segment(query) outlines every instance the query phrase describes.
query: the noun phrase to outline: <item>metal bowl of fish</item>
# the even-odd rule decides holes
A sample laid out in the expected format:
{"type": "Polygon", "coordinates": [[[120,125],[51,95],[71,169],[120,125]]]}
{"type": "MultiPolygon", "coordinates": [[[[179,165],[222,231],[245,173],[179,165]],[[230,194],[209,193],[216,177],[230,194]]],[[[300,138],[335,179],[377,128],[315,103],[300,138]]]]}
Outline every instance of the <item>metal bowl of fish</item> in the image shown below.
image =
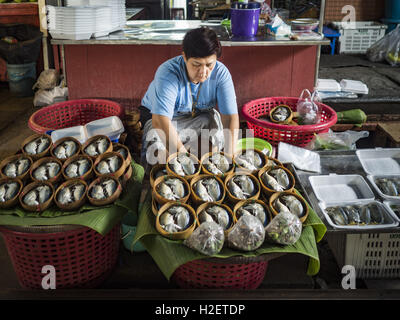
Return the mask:
{"type": "Polygon", "coordinates": [[[100,176],[108,174],[111,174],[117,178],[118,178],[124,174],[126,168],[126,164],[125,160],[121,154],[117,152],[108,152],[99,156],[95,161],[93,166],[96,176],[100,176]]]}
{"type": "Polygon", "coordinates": [[[198,225],[200,225],[205,222],[213,221],[220,225],[224,231],[225,235],[227,235],[233,226],[235,221],[234,220],[234,216],[232,210],[227,205],[215,202],[209,202],[201,204],[197,209],[196,213],[198,225]]]}
{"type": "Polygon", "coordinates": [[[86,201],[86,195],[88,187],[87,183],[83,180],[79,179],[72,179],[66,181],[59,186],[55,193],[54,199],[55,203],[60,209],[65,210],[75,210],[81,207],[86,201]]]}
{"type": "Polygon", "coordinates": [[[34,160],[36,160],[48,154],[52,146],[52,141],[50,136],[46,134],[36,134],[30,136],[23,141],[21,149],[24,155],[29,156],[34,160]]]}
{"type": "Polygon", "coordinates": [[[161,176],[168,175],[165,164],[155,164],[150,171],[149,177],[150,183],[150,185],[153,189],[154,183],[154,182],[157,178],[161,176]]]}
{"type": "Polygon", "coordinates": [[[290,212],[295,215],[299,218],[302,223],[307,219],[309,213],[309,209],[304,199],[300,196],[293,192],[285,191],[283,192],[278,192],[272,195],[269,200],[269,207],[271,211],[274,216],[282,212],[286,211],[290,212]]]}
{"type": "Polygon", "coordinates": [[[190,195],[190,187],[188,182],[182,177],[170,175],[161,176],[156,179],[153,186],[153,195],[157,203],[162,205],[168,202],[174,201],[178,201],[184,203],[189,199],[190,195]]]}
{"type": "Polygon", "coordinates": [[[112,142],[111,141],[107,136],[103,135],[97,135],[90,138],[83,144],[82,149],[82,153],[92,157],[92,159],[96,158],[100,155],[105,153],[110,152],[113,150],[112,142]]]}
{"type": "Polygon", "coordinates": [[[99,206],[106,205],[112,203],[119,198],[122,191],[121,185],[117,178],[109,175],[107,176],[103,176],[96,179],[90,184],[87,192],[87,196],[89,201],[92,205],[99,206]]]}
{"type": "Polygon", "coordinates": [[[131,166],[132,157],[128,147],[126,145],[119,143],[112,143],[113,149],[114,152],[118,152],[119,153],[123,156],[125,163],[126,166],[131,166]]]}
{"type": "Polygon", "coordinates": [[[93,175],[93,162],[91,157],[87,155],[79,154],[66,160],[63,165],[62,170],[63,175],[66,180],[75,178],[79,178],[83,180],[89,180],[93,175]]]}
{"type": "Polygon", "coordinates": [[[205,174],[201,174],[192,178],[190,184],[191,194],[191,198],[194,204],[198,205],[207,202],[213,202],[220,203],[224,200],[226,192],[223,181],[219,177],[212,175],[205,174]]]}
{"type": "Polygon", "coordinates": [[[181,153],[176,153],[169,156],[167,160],[166,167],[168,174],[183,177],[187,180],[189,180],[196,175],[198,175],[201,169],[199,160],[192,154],[179,152],[181,153]]]}
{"type": "Polygon", "coordinates": [[[247,173],[242,172],[242,173],[235,172],[227,176],[225,180],[225,187],[228,199],[231,203],[235,204],[242,200],[255,200],[259,198],[260,192],[260,184],[258,180],[254,175],[247,173]]]}
{"type": "Polygon", "coordinates": [[[33,182],[24,187],[19,196],[19,201],[21,205],[25,210],[29,211],[33,211],[40,212],[46,210],[52,203],[54,196],[54,190],[53,186],[50,182],[46,181],[39,182],[33,182]]]}
{"type": "Polygon", "coordinates": [[[23,181],[30,177],[29,172],[33,162],[32,158],[28,156],[21,154],[10,156],[6,158],[0,163],[0,169],[2,178],[17,178],[23,181]]]}
{"type": "Polygon", "coordinates": [[[76,139],[72,137],[65,137],[60,139],[55,143],[54,143],[50,150],[50,154],[54,157],[58,159],[63,162],[69,158],[80,153],[81,151],[81,143],[76,139]]]}
{"type": "Polygon", "coordinates": [[[288,191],[293,191],[294,186],[295,184],[295,180],[292,173],[284,167],[275,166],[273,167],[266,167],[260,170],[258,174],[259,182],[260,180],[261,187],[264,193],[269,196],[277,192],[288,191]]]}
{"type": "Polygon", "coordinates": [[[239,220],[241,216],[246,215],[252,215],[259,219],[264,226],[265,227],[271,220],[271,216],[270,211],[264,201],[260,200],[246,200],[238,202],[235,206],[233,210],[235,222],[239,220]]]}
{"type": "Polygon", "coordinates": [[[232,173],[234,169],[234,165],[233,158],[228,156],[223,152],[210,152],[203,155],[200,161],[203,173],[215,175],[219,177],[223,177],[230,173],[232,173]]]}
{"type": "Polygon", "coordinates": [[[0,208],[4,208],[2,209],[13,207],[17,202],[18,204],[18,197],[23,187],[23,184],[21,180],[12,178],[3,178],[1,179],[0,180],[0,208]]]}
{"type": "Polygon", "coordinates": [[[53,183],[59,180],[62,176],[62,165],[61,161],[56,158],[52,157],[46,157],[38,160],[34,162],[30,170],[30,176],[33,181],[47,181],[53,183]]]}
{"type": "Polygon", "coordinates": [[[164,236],[170,239],[177,240],[181,240],[186,239],[189,237],[196,227],[195,212],[193,208],[187,204],[178,202],[170,202],[163,205],[160,209],[159,213],[156,218],[156,228],[159,233],[164,236]]]}
{"type": "Polygon", "coordinates": [[[255,149],[243,149],[235,153],[234,160],[236,167],[235,172],[242,171],[248,172],[254,174],[255,174],[262,168],[266,165],[267,160],[267,156],[259,150],[255,149]]]}
{"type": "Polygon", "coordinates": [[[277,106],[270,110],[269,115],[270,120],[275,123],[284,124],[289,124],[292,120],[293,116],[293,112],[291,108],[287,105],[282,104],[277,106]]]}

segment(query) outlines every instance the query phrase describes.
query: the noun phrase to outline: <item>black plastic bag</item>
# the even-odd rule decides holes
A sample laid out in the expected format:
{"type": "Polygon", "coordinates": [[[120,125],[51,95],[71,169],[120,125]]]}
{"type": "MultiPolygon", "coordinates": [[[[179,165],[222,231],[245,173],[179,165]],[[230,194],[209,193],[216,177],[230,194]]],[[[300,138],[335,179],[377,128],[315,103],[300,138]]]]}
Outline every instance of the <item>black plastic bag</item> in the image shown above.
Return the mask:
{"type": "Polygon", "coordinates": [[[3,59],[9,64],[25,64],[35,62],[38,60],[41,47],[41,40],[43,35],[39,28],[31,25],[23,24],[0,24],[0,56],[3,59]],[[6,37],[12,37],[18,40],[16,43],[9,43],[1,39],[6,37]]]}

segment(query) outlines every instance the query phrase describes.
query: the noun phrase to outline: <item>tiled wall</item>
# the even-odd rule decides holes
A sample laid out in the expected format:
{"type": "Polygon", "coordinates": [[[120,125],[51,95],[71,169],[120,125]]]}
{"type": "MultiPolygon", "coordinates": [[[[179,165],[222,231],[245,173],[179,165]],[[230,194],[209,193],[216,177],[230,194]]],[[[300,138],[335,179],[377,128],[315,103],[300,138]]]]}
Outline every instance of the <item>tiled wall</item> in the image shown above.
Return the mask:
{"type": "Polygon", "coordinates": [[[329,22],[332,21],[341,21],[346,14],[341,13],[343,7],[347,5],[352,5],[355,9],[356,17],[356,21],[378,21],[384,17],[384,9],[385,1],[381,0],[326,0],[325,17],[325,21],[329,22]]]}

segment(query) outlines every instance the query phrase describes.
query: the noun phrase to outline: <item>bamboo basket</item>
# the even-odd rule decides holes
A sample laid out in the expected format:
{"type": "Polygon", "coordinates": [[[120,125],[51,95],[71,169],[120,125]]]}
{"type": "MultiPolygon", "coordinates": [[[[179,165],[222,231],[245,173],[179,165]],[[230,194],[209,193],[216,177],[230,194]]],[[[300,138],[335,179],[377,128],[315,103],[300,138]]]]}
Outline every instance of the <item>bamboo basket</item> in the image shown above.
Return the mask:
{"type": "Polygon", "coordinates": [[[275,200],[283,195],[291,195],[297,198],[301,203],[305,212],[300,218],[299,216],[300,221],[303,223],[307,218],[309,213],[309,209],[306,202],[305,201],[302,197],[297,194],[293,192],[287,191],[283,191],[285,192],[277,192],[270,197],[269,202],[269,208],[273,215],[274,216],[276,216],[278,213],[274,207],[273,204],[275,200]]]}
{"type": "Polygon", "coordinates": [[[179,179],[183,183],[185,187],[186,193],[185,197],[182,198],[178,201],[181,203],[185,203],[187,202],[189,198],[191,193],[190,188],[190,186],[187,180],[180,176],[166,175],[165,176],[161,176],[156,179],[153,186],[152,191],[153,198],[155,199],[158,204],[163,205],[169,202],[174,202],[174,200],[170,200],[163,197],[159,194],[157,189],[159,184],[166,179],[171,178],[175,178],[179,179]]]}
{"type": "Polygon", "coordinates": [[[132,166],[133,165],[129,165],[126,169],[122,176],[119,179],[121,183],[123,189],[125,188],[129,180],[132,176],[133,171],[132,166]]]}
{"type": "Polygon", "coordinates": [[[234,172],[226,177],[224,184],[225,185],[226,193],[228,200],[233,204],[235,204],[240,201],[247,200],[257,200],[259,197],[261,190],[260,183],[257,178],[253,175],[249,173],[243,172],[234,172]],[[246,199],[240,199],[231,194],[231,193],[228,186],[229,181],[237,175],[244,175],[249,176],[252,180],[255,186],[258,190],[257,190],[256,194],[246,199]]]}
{"type": "Polygon", "coordinates": [[[192,154],[188,153],[182,153],[178,152],[171,155],[167,158],[166,168],[167,172],[169,175],[173,175],[178,177],[182,177],[188,181],[189,182],[194,177],[200,174],[201,169],[200,162],[198,158],[192,154]],[[179,155],[179,154],[183,154],[189,156],[195,162],[195,166],[197,166],[197,170],[196,171],[193,175],[189,175],[181,176],[179,175],[174,171],[172,169],[169,165],[170,161],[179,155]]]}
{"type": "Polygon", "coordinates": [[[12,198],[6,201],[2,202],[0,202],[0,208],[5,209],[15,206],[18,202],[19,198],[19,194],[20,194],[23,187],[23,183],[20,179],[10,178],[4,178],[0,179],[0,185],[10,182],[14,182],[18,183],[19,187],[17,192],[15,196],[12,198]]]}
{"type": "Polygon", "coordinates": [[[34,177],[34,173],[36,169],[45,164],[49,162],[54,162],[58,164],[60,169],[58,173],[53,177],[49,179],[45,180],[51,183],[55,183],[61,179],[62,177],[62,167],[63,165],[61,161],[54,157],[44,157],[34,162],[29,171],[30,177],[32,181],[42,182],[42,180],[40,180],[34,177]]]}
{"type": "Polygon", "coordinates": [[[266,166],[268,157],[260,150],[255,148],[251,149],[243,149],[236,152],[235,153],[233,159],[233,160],[235,164],[235,172],[244,172],[252,174],[256,176],[259,171],[262,168],[266,166]],[[238,164],[236,160],[236,157],[243,153],[250,150],[254,150],[253,151],[260,155],[261,158],[263,163],[261,167],[261,168],[260,168],[256,170],[250,170],[238,164]]]}
{"type": "Polygon", "coordinates": [[[75,210],[79,208],[86,202],[87,198],[88,185],[87,184],[84,180],[78,179],[70,179],[61,184],[57,189],[55,193],[54,200],[54,201],[58,208],[62,210],[68,211],[72,211],[75,210]],[[83,184],[85,188],[85,190],[82,196],[79,200],[69,204],[61,204],[58,200],[58,195],[61,191],[63,188],[71,186],[78,184],[83,184]]]}
{"type": "Polygon", "coordinates": [[[222,180],[218,177],[214,175],[205,174],[201,174],[199,175],[194,177],[190,182],[191,199],[195,205],[200,205],[208,201],[205,201],[199,197],[195,191],[195,186],[196,182],[205,178],[209,178],[212,177],[216,179],[220,186],[221,191],[222,195],[221,199],[212,202],[218,203],[222,203],[224,201],[226,193],[225,188],[225,186],[222,180]]]}
{"type": "Polygon", "coordinates": [[[214,154],[215,152],[210,152],[205,154],[201,157],[200,162],[201,168],[203,173],[216,176],[222,179],[224,179],[224,178],[235,170],[235,164],[233,160],[233,157],[231,156],[228,157],[224,152],[216,152],[218,153],[227,158],[229,163],[230,163],[230,168],[228,171],[221,174],[217,174],[217,175],[207,170],[205,166],[204,167],[204,162],[214,154]]]}
{"type": "Polygon", "coordinates": [[[228,206],[226,204],[214,202],[206,202],[200,205],[199,205],[196,211],[196,217],[197,225],[200,226],[199,215],[202,211],[207,209],[208,207],[216,205],[221,207],[225,209],[227,211],[230,218],[230,225],[228,229],[224,230],[224,234],[226,238],[227,237],[229,232],[230,232],[233,227],[235,223],[234,215],[232,209],[228,206]]]}
{"type": "Polygon", "coordinates": [[[120,183],[118,179],[111,175],[105,175],[95,179],[89,186],[87,192],[87,197],[90,203],[95,206],[102,206],[107,205],[112,203],[118,199],[122,191],[122,188],[120,183]],[[91,196],[91,193],[93,186],[103,181],[108,178],[112,179],[117,183],[117,187],[115,191],[109,198],[103,199],[96,199],[91,196]]]}
{"type": "Polygon", "coordinates": [[[26,158],[30,163],[28,169],[22,174],[16,177],[14,177],[19,179],[23,182],[30,178],[30,169],[32,166],[33,162],[32,158],[23,154],[15,154],[17,155],[10,156],[6,158],[0,162],[0,167],[1,177],[4,178],[13,178],[6,175],[5,176],[4,170],[8,163],[13,162],[19,159],[26,158]]]}
{"type": "Polygon", "coordinates": [[[189,205],[185,203],[177,202],[168,202],[163,205],[160,209],[158,214],[156,218],[156,228],[159,233],[163,236],[168,238],[172,240],[183,240],[188,238],[196,228],[196,214],[193,208],[189,205]],[[171,207],[175,205],[177,205],[185,207],[189,212],[191,214],[191,218],[192,222],[191,223],[185,230],[178,232],[170,233],[166,231],[161,227],[160,222],[160,216],[171,207]]]}
{"type": "Polygon", "coordinates": [[[93,142],[100,138],[104,138],[106,139],[108,143],[108,147],[107,148],[103,154],[108,152],[112,152],[113,150],[113,146],[111,141],[108,136],[102,135],[97,135],[90,138],[83,144],[81,149],[81,153],[88,156],[92,158],[93,162],[100,155],[94,156],[92,156],[86,153],[86,148],[93,142]]]}
{"type": "Polygon", "coordinates": [[[152,211],[155,216],[157,216],[159,212],[159,210],[161,207],[156,201],[154,197],[152,197],[152,211]]]}
{"type": "Polygon", "coordinates": [[[27,156],[31,157],[33,161],[34,161],[43,157],[44,157],[49,154],[50,150],[52,146],[52,140],[50,136],[46,134],[35,134],[28,137],[22,142],[21,149],[22,153],[26,156],[27,156]],[[29,143],[41,137],[44,137],[48,139],[49,141],[50,142],[48,147],[42,152],[41,153],[32,155],[26,152],[25,150],[25,146],[29,143]]]}
{"type": "Polygon", "coordinates": [[[97,157],[93,165],[93,169],[97,177],[100,177],[106,175],[111,175],[117,178],[117,179],[121,177],[124,173],[126,169],[126,163],[124,158],[120,153],[116,152],[108,152],[102,154],[97,157]],[[112,173],[102,174],[98,172],[97,167],[100,162],[109,158],[113,156],[117,156],[119,158],[120,166],[116,171],[112,173]]]}
{"type": "Polygon", "coordinates": [[[159,171],[164,170],[165,170],[165,174],[163,175],[167,175],[166,166],[165,164],[157,164],[152,167],[152,168],[149,175],[150,184],[151,188],[153,188],[154,182],[156,178],[156,175],[159,171]]]}
{"type": "Polygon", "coordinates": [[[271,168],[275,166],[284,167],[284,166],[278,159],[270,157],[267,156],[266,159],[267,161],[265,165],[262,169],[266,167],[271,168]],[[269,161],[271,161],[275,164],[272,165],[268,164],[269,161]]]}
{"type": "Polygon", "coordinates": [[[76,178],[77,177],[70,177],[66,174],[66,170],[69,165],[74,162],[81,159],[87,159],[89,162],[89,170],[81,176],[77,178],[79,178],[79,179],[87,181],[91,179],[92,178],[94,173],[93,166],[93,161],[91,157],[87,155],[83,154],[79,154],[70,158],[65,161],[62,167],[62,174],[65,179],[65,180],[72,179],[76,178]]]}
{"type": "Polygon", "coordinates": [[[278,105],[272,109],[271,110],[269,113],[269,117],[271,121],[272,122],[280,124],[290,124],[292,121],[294,114],[292,110],[288,105],[282,104],[280,105],[278,105]],[[289,110],[289,116],[286,120],[282,121],[275,120],[272,116],[272,115],[276,109],[280,108],[283,107],[289,110]]]}
{"type": "Polygon", "coordinates": [[[235,224],[239,219],[237,217],[237,211],[242,207],[248,204],[255,203],[262,205],[265,210],[267,218],[266,219],[265,224],[263,220],[262,222],[265,228],[266,227],[270,221],[271,223],[272,217],[272,216],[269,208],[267,204],[263,201],[259,199],[257,200],[247,200],[241,201],[236,204],[233,209],[233,215],[235,220],[235,224]]]}
{"type": "Polygon", "coordinates": [[[37,181],[31,183],[24,187],[22,191],[20,193],[18,198],[21,206],[26,210],[29,211],[37,212],[41,212],[47,209],[52,203],[54,196],[54,189],[53,184],[47,181],[37,182],[37,181]],[[26,194],[39,185],[46,185],[50,187],[51,191],[51,195],[49,199],[45,202],[36,206],[30,206],[24,203],[23,199],[26,194]]]}
{"type": "Polygon", "coordinates": [[[78,154],[80,154],[82,147],[81,143],[75,138],[73,137],[65,137],[60,139],[55,143],[54,143],[50,149],[50,155],[55,158],[59,160],[63,163],[69,158],[78,154]],[[54,152],[56,148],[64,142],[66,141],[72,141],[76,144],[77,148],[76,152],[72,155],[69,157],[64,159],[60,158],[57,158],[57,157],[54,152]]]}
{"type": "Polygon", "coordinates": [[[273,194],[277,192],[277,191],[270,188],[265,185],[263,181],[262,177],[264,173],[277,168],[283,169],[287,174],[289,178],[290,181],[289,188],[283,191],[293,191],[293,190],[295,186],[295,179],[293,175],[288,169],[284,167],[277,166],[275,167],[265,167],[260,170],[258,174],[258,179],[260,183],[263,192],[266,196],[268,198],[273,194]]]}
{"type": "Polygon", "coordinates": [[[126,167],[129,166],[131,166],[132,158],[129,148],[125,145],[121,143],[112,143],[113,149],[114,152],[118,152],[116,150],[120,148],[123,148],[126,152],[126,157],[123,157],[125,162],[126,167]]]}

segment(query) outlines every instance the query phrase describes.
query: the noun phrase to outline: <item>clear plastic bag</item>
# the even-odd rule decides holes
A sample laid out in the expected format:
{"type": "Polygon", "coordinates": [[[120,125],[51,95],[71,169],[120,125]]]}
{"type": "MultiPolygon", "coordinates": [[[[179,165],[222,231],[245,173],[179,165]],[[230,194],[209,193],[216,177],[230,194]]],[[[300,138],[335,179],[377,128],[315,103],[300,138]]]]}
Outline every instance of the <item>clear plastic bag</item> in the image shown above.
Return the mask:
{"type": "Polygon", "coordinates": [[[274,217],[271,221],[265,228],[265,236],[269,241],[280,244],[287,245],[291,245],[295,243],[300,238],[302,230],[302,224],[299,218],[295,215],[287,211],[283,211],[274,217]]]}
{"type": "Polygon", "coordinates": [[[321,117],[321,109],[319,105],[321,100],[318,94],[318,91],[314,91],[312,95],[308,89],[304,89],[301,94],[296,107],[298,115],[298,123],[304,125],[316,124],[320,121],[321,117]],[[308,94],[308,97],[303,95],[308,94]]]}
{"type": "Polygon", "coordinates": [[[260,247],[263,243],[265,239],[265,232],[264,227],[260,220],[254,216],[250,215],[244,215],[240,217],[240,218],[230,231],[227,238],[228,246],[234,249],[245,251],[251,251],[256,249],[260,247]]]}
{"type": "Polygon", "coordinates": [[[224,232],[223,228],[213,221],[202,223],[199,227],[195,229],[191,235],[185,241],[184,239],[184,244],[190,248],[199,252],[205,255],[211,256],[216,254],[220,252],[224,244],[225,239],[224,232]]]}
{"type": "Polygon", "coordinates": [[[369,136],[369,131],[355,131],[349,130],[342,132],[334,132],[330,130],[326,133],[316,134],[312,141],[304,148],[311,150],[356,150],[356,143],[359,139],[364,138],[369,136]]]}
{"type": "Polygon", "coordinates": [[[369,60],[373,62],[380,62],[386,60],[390,65],[395,66],[400,65],[400,25],[397,25],[397,27],[382,38],[376,42],[367,50],[366,55],[369,60]]]}

